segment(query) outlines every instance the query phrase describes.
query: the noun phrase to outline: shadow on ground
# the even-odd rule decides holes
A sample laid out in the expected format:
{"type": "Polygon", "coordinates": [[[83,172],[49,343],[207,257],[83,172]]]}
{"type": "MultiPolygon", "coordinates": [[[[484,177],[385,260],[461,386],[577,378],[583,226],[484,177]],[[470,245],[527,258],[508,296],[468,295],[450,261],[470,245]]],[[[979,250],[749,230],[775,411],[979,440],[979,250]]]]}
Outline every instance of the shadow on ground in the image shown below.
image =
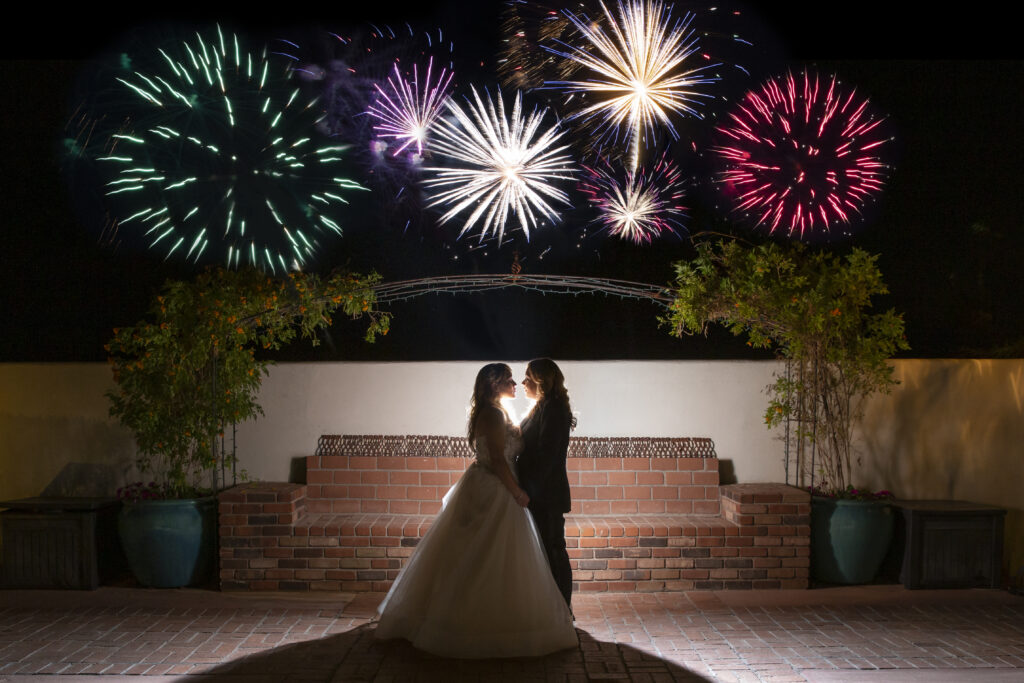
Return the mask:
{"type": "Polygon", "coordinates": [[[378,641],[374,638],[375,624],[367,624],[336,635],[262,651],[213,668],[203,675],[188,675],[188,682],[236,680],[252,683],[288,683],[383,681],[445,681],[536,680],[547,681],[570,680],[664,680],[667,674],[670,680],[688,683],[703,683],[710,680],[675,663],[666,661],[627,645],[599,641],[577,628],[580,644],[578,648],[534,658],[467,660],[441,658],[417,650],[403,640],[378,641]]]}

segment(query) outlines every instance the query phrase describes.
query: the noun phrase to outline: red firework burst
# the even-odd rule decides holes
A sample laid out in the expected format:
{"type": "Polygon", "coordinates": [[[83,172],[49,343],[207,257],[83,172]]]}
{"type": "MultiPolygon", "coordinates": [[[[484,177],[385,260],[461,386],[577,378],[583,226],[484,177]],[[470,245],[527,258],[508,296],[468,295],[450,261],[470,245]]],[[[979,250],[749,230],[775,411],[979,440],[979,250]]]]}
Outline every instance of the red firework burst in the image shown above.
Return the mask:
{"type": "Polygon", "coordinates": [[[767,81],[759,90],[750,91],[717,131],[725,140],[713,149],[726,166],[718,175],[724,193],[735,203],[733,208],[773,233],[780,228],[801,236],[818,231],[828,231],[837,223],[851,224],[851,213],[859,215],[864,204],[881,190],[889,168],[878,155],[878,149],[889,139],[881,136],[881,119],[868,109],[868,100],[857,98],[855,89],[845,92],[834,76],[825,80],[804,71],[801,78],[792,75],[767,81]]]}

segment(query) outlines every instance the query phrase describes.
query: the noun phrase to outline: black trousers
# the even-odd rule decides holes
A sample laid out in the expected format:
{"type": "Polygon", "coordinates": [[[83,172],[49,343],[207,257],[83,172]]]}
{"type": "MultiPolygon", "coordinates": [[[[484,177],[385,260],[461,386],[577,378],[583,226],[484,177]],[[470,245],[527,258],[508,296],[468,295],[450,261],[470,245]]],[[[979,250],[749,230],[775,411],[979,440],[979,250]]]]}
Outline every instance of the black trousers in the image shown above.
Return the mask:
{"type": "Polygon", "coordinates": [[[531,506],[530,511],[538,528],[540,538],[546,554],[553,577],[567,604],[571,607],[572,583],[572,574],[568,554],[566,548],[564,526],[565,522],[563,513],[542,508],[535,508],[531,506]]]}

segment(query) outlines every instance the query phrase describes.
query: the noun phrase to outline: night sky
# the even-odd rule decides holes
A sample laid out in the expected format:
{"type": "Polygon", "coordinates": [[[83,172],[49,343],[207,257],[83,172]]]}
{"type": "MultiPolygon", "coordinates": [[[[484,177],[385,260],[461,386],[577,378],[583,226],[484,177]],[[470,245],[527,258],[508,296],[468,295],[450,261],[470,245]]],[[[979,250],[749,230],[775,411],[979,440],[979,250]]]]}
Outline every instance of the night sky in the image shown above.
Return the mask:
{"type": "MultiPolygon", "coordinates": [[[[1015,58],[1009,24],[991,16],[891,16],[892,3],[784,3],[785,9],[735,5],[743,14],[733,23],[754,42],[742,62],[752,74],[745,87],[755,87],[765,78],[809,66],[856,86],[887,119],[894,172],[853,239],[833,238],[830,247],[841,251],[856,245],[876,254],[892,294],[878,304],[904,312],[912,357],[1021,356],[1024,352],[1024,276],[1017,262],[1024,253],[1024,233],[1018,228],[1024,205],[1024,140],[1018,119],[1024,108],[1024,62],[1015,58]]],[[[307,6],[292,17],[257,20],[230,12],[166,19],[143,16],[104,21],[99,29],[82,32],[96,17],[66,16],[55,30],[8,43],[0,69],[4,95],[2,137],[2,268],[0,272],[1,361],[101,361],[111,328],[137,322],[159,285],[168,277],[186,277],[194,270],[123,243],[116,250],[100,243],[96,205],[87,179],[70,172],[60,149],[65,126],[93,76],[96,60],[111,59],[121,45],[148,41],[209,19],[252,36],[252,42],[284,37],[313,46],[326,31],[365,30],[366,22],[399,25],[404,19],[425,30],[441,26],[454,41],[459,94],[471,83],[495,87],[500,3],[458,3],[451,1],[340,10],[319,15],[307,6]]],[[[302,341],[280,355],[283,360],[455,360],[524,359],[545,354],[560,359],[644,359],[751,358],[748,348],[725,333],[677,340],[658,327],[654,305],[597,296],[570,297],[508,291],[474,296],[429,295],[393,305],[393,332],[373,346],[362,343],[358,322],[339,321],[315,351],[302,341]]],[[[384,196],[355,200],[342,237],[328,242],[316,269],[324,272],[339,266],[378,271],[386,281],[459,273],[507,273],[512,264],[512,248],[471,250],[467,240],[453,240],[458,229],[433,227],[437,212],[428,212],[403,231],[407,214],[395,219],[384,196]]],[[[592,276],[664,284],[672,278],[671,263],[692,253],[689,241],[672,237],[641,247],[593,236],[579,241],[586,214],[581,209],[518,248],[526,272],[592,276]]],[[[756,234],[732,221],[700,183],[687,198],[689,231],[728,230],[745,237],[756,234]]]]}

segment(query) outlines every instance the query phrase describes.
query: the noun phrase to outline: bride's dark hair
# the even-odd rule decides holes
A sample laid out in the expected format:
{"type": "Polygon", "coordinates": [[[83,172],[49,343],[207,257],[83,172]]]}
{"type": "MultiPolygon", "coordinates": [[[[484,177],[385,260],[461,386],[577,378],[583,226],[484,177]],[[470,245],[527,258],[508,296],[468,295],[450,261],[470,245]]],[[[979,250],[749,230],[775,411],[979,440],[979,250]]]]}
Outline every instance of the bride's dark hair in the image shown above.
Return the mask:
{"type": "Polygon", "coordinates": [[[475,380],[467,431],[467,436],[470,444],[474,444],[478,420],[482,411],[488,407],[495,407],[504,414],[504,410],[499,403],[498,385],[502,381],[512,376],[511,368],[507,365],[502,363],[492,363],[485,366],[479,371],[475,380]]]}
{"type": "Polygon", "coordinates": [[[576,418],[572,414],[569,396],[564,383],[564,376],[556,363],[549,358],[540,358],[529,361],[526,371],[537,381],[540,398],[536,405],[546,401],[551,401],[563,404],[567,414],[571,416],[570,428],[575,429],[577,422],[576,418]]]}

